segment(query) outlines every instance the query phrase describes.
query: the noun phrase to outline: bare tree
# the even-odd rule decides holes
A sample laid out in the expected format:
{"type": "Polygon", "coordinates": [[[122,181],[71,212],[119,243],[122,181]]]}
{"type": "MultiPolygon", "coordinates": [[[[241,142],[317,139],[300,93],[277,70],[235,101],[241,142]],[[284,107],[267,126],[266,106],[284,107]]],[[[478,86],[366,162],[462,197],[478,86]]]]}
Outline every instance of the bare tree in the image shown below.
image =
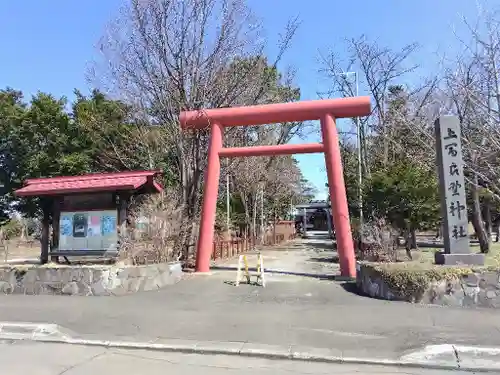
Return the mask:
{"type": "MultiPolygon", "coordinates": [[[[345,96],[354,96],[356,92],[352,75],[344,74],[352,70],[358,74],[358,84],[364,86],[373,101],[373,109],[371,114],[360,121],[360,142],[363,174],[368,178],[372,169],[384,168],[405,159],[427,170],[434,170],[435,160],[433,126],[433,121],[439,107],[436,97],[440,77],[424,78],[418,86],[412,87],[405,82],[410,74],[415,74],[419,66],[411,63],[410,59],[418,49],[418,45],[414,43],[409,44],[396,51],[383,47],[363,36],[361,38],[349,40],[347,45],[351,56],[345,61],[339,60],[335,54],[322,55],[322,72],[331,80],[331,89],[328,94],[336,93],[345,96]]],[[[415,230],[413,229],[405,235],[412,239],[409,247],[416,247],[415,230]]]]}
{"type": "Polygon", "coordinates": [[[347,40],[347,47],[350,54],[347,61],[342,61],[335,53],[321,54],[322,66],[321,72],[331,80],[331,88],[326,94],[340,94],[345,97],[355,96],[355,88],[353,78],[343,73],[351,71],[357,71],[359,81],[366,86],[369,94],[373,99],[373,107],[371,115],[360,120],[360,143],[363,159],[363,170],[365,174],[369,174],[368,149],[367,141],[370,131],[382,135],[384,163],[387,163],[389,157],[390,129],[387,125],[386,116],[386,110],[388,90],[391,85],[398,84],[403,77],[416,69],[416,65],[405,66],[409,57],[417,50],[417,44],[408,44],[398,51],[393,51],[368,40],[365,35],[359,38],[347,40]]]}
{"type": "Polygon", "coordinates": [[[461,39],[464,50],[457,60],[454,67],[448,69],[446,77],[446,90],[451,103],[451,108],[458,116],[461,122],[465,148],[465,159],[472,200],[472,222],[480,243],[481,252],[488,252],[491,238],[491,218],[490,207],[492,202],[490,198],[500,199],[500,176],[498,170],[500,159],[500,142],[498,141],[500,133],[500,79],[499,75],[500,53],[500,21],[499,14],[495,12],[489,13],[480,12],[477,22],[474,26],[464,17],[464,23],[468,29],[471,40],[466,42],[461,39]],[[489,193],[484,201],[486,205],[485,210],[481,209],[480,196],[484,189],[489,193]],[[484,218],[487,222],[488,234],[484,224],[484,218]],[[481,216],[484,211],[486,217],[481,216]]]}
{"type": "MultiPolygon", "coordinates": [[[[106,89],[134,105],[144,122],[164,128],[167,135],[164,146],[172,163],[172,175],[178,175],[179,191],[188,216],[194,224],[199,214],[203,172],[206,165],[207,133],[186,134],[179,128],[178,117],[180,111],[258,103],[264,98],[271,100],[266,76],[262,71],[264,40],[261,26],[243,0],[131,0],[118,19],[112,24],[101,42],[100,47],[105,64],[97,64],[91,74],[111,84],[106,89]]],[[[268,65],[275,68],[291,41],[298,23],[292,21],[287,26],[282,38],[275,61],[268,65]]],[[[193,240],[195,233],[193,224],[189,244],[193,240]]]]}
{"type": "MultiPolygon", "coordinates": [[[[291,157],[255,157],[236,159],[229,165],[228,172],[231,176],[233,188],[237,191],[242,203],[245,213],[245,224],[249,229],[252,236],[257,236],[257,215],[261,208],[257,206],[264,195],[266,200],[266,209],[274,212],[278,210],[277,203],[285,199],[289,202],[291,197],[298,196],[298,187],[302,179],[302,173],[291,157]]],[[[266,126],[256,127],[251,134],[248,130],[245,134],[250,137],[244,143],[248,145],[274,145],[282,142],[282,134],[287,131],[282,129],[288,124],[279,124],[275,126],[266,126]]],[[[261,233],[263,228],[259,228],[261,233]]]]}
{"type": "MultiPolygon", "coordinates": [[[[498,142],[500,118],[498,109],[500,102],[500,88],[498,78],[498,68],[500,52],[499,35],[499,23],[497,14],[481,14],[477,24],[473,26],[464,18],[464,22],[468,29],[472,41],[462,41],[464,51],[453,62],[451,66],[445,69],[440,92],[435,89],[429,93],[429,99],[420,112],[422,120],[430,124],[434,118],[443,113],[455,113],[461,122],[466,180],[469,185],[472,200],[471,211],[471,220],[480,243],[481,251],[488,252],[490,238],[485,229],[484,220],[487,221],[488,232],[491,232],[492,223],[491,212],[492,199],[500,199],[498,166],[500,159],[500,143],[498,142]],[[487,206],[481,207],[481,201],[487,206]],[[484,211],[485,218],[481,217],[484,211]]],[[[432,128],[423,126],[413,126],[411,129],[422,146],[422,150],[427,150],[430,155],[434,156],[434,142],[432,128]]]]}

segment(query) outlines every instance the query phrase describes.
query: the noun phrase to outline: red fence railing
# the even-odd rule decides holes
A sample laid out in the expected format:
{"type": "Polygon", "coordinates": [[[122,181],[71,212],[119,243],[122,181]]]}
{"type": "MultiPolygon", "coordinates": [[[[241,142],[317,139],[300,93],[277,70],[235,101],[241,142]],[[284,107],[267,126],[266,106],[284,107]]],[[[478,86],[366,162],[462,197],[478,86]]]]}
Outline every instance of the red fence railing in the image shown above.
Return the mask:
{"type": "Polygon", "coordinates": [[[236,239],[221,241],[215,241],[213,244],[212,257],[211,255],[212,260],[222,259],[226,259],[249,251],[255,247],[255,241],[250,238],[248,239],[236,239]]]}
{"type": "Polygon", "coordinates": [[[269,246],[276,245],[295,238],[295,234],[286,235],[284,234],[279,234],[273,235],[265,235],[262,244],[254,238],[241,238],[229,240],[219,240],[214,242],[211,258],[213,260],[226,259],[248,252],[255,248],[255,246],[269,246]]]}

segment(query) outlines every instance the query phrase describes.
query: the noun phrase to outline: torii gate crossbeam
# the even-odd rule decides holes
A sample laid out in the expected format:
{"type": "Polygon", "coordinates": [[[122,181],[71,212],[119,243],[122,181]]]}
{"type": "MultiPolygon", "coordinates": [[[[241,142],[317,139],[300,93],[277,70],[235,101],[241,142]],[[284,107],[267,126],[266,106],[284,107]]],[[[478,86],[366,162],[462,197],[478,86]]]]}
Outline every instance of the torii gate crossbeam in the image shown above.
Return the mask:
{"type": "Polygon", "coordinates": [[[371,107],[369,97],[348,98],[295,102],[242,107],[213,109],[181,112],[180,122],[183,129],[202,129],[210,127],[210,140],[208,152],[208,165],[205,177],[205,185],[197,250],[196,272],[208,272],[210,268],[210,259],[214,235],[214,229],[220,170],[220,157],[272,155],[324,152],[331,200],[334,225],[336,230],[337,246],[342,276],[355,277],[356,273],[355,259],[341,159],[338,135],[335,122],[335,118],[356,117],[370,115],[371,107]],[[285,122],[303,121],[320,120],[322,137],[323,142],[314,144],[294,144],[233,148],[223,148],[223,132],[225,127],[260,125],[285,122]]]}

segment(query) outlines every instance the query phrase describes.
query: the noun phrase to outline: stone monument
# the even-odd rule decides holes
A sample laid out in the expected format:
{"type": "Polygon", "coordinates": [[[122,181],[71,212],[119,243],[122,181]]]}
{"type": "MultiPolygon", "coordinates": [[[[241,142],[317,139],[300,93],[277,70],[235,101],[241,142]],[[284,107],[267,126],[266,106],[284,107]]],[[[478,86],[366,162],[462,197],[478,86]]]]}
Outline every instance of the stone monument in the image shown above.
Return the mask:
{"type": "Polygon", "coordinates": [[[484,265],[484,254],[471,252],[468,231],[468,219],[466,203],[465,180],[463,172],[463,160],[461,142],[461,132],[459,119],[455,116],[442,116],[435,121],[435,131],[441,207],[443,220],[444,252],[436,252],[435,260],[437,264],[456,265],[462,264],[471,265],[484,265]]]}

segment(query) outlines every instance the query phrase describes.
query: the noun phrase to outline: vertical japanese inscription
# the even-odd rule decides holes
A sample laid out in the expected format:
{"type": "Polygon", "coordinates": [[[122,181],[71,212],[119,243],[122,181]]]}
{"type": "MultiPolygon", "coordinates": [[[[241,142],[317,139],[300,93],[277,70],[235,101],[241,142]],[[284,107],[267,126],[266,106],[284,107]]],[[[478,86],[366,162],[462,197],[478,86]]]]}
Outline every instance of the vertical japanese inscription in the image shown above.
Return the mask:
{"type": "Polygon", "coordinates": [[[435,128],[437,155],[437,164],[439,173],[441,208],[443,219],[445,253],[452,254],[466,254],[470,253],[469,244],[469,239],[467,231],[468,225],[468,218],[466,205],[465,182],[463,171],[463,163],[461,143],[460,123],[456,116],[444,116],[437,119],[435,123],[435,128]]]}

